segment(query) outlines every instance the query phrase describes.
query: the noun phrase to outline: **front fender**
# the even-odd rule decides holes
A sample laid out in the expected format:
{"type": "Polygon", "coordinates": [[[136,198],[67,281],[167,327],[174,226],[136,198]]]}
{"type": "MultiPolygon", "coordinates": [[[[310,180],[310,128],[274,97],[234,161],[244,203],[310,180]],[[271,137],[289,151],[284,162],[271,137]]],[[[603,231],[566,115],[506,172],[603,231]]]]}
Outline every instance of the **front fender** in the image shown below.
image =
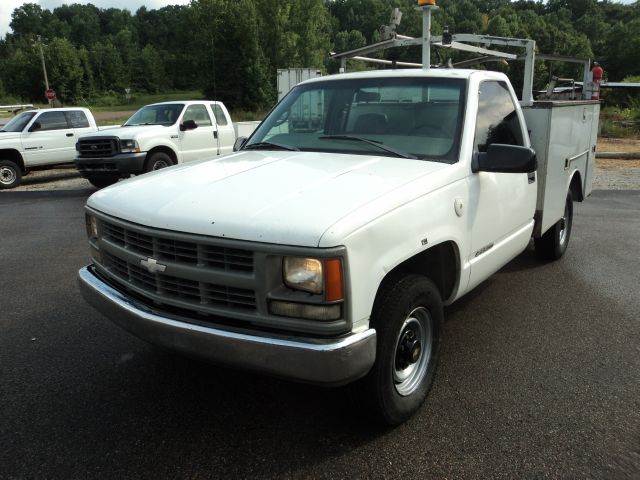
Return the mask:
{"type": "MultiPolygon", "coordinates": [[[[349,256],[349,266],[352,316],[355,330],[368,327],[369,318],[378,289],[385,276],[404,262],[443,242],[453,242],[460,258],[456,266],[457,285],[448,300],[451,301],[459,296],[466,290],[469,278],[469,266],[462,259],[468,256],[469,245],[467,232],[469,220],[465,214],[458,216],[454,207],[454,201],[458,198],[465,206],[468,202],[468,193],[466,180],[459,180],[426,195],[421,196],[390,211],[361,227],[346,237],[343,243],[347,248],[349,256]]],[[[365,208],[375,208],[374,204],[365,208]]]]}

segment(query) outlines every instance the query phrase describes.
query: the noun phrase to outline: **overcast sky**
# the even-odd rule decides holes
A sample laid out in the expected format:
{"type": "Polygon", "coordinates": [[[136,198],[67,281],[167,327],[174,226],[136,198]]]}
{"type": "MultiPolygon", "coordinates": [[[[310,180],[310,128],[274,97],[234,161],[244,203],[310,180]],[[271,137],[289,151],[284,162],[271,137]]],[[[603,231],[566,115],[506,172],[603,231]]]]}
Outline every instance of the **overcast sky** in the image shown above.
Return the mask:
{"type": "Polygon", "coordinates": [[[10,30],[11,15],[14,9],[25,3],[37,3],[44,9],[52,10],[57,7],[63,4],[72,4],[77,3],[84,4],[91,3],[99,8],[112,8],[127,9],[134,13],[140,7],[144,5],[149,9],[157,9],[169,5],[188,4],[190,0],[93,0],[89,1],[83,0],[74,0],[70,1],[62,0],[32,0],[28,1],[22,0],[0,0],[0,37],[4,37],[10,30]]]}

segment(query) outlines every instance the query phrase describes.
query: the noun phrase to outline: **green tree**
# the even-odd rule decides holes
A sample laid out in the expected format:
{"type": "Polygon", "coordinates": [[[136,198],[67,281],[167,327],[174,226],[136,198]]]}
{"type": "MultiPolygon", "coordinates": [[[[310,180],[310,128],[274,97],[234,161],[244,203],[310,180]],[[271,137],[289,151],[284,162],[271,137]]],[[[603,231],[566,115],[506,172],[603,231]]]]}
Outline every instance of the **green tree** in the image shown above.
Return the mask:
{"type": "Polygon", "coordinates": [[[91,4],[86,5],[76,4],[58,6],[53,11],[53,16],[67,26],[66,37],[70,40],[73,45],[77,47],[84,46],[91,46],[99,40],[100,36],[100,26],[99,9],[91,4]]]}
{"type": "MultiPolygon", "coordinates": [[[[40,5],[33,3],[25,3],[20,7],[15,9],[11,15],[12,19],[10,23],[10,26],[13,31],[15,36],[32,37],[44,34],[47,23],[47,15],[40,5]]],[[[50,17],[50,12],[47,12],[50,17]]]]}
{"type": "Polygon", "coordinates": [[[93,75],[95,83],[99,91],[117,91],[121,93],[126,86],[123,81],[124,71],[123,63],[118,51],[111,41],[108,40],[104,42],[99,42],[94,45],[89,56],[93,71],[93,75]]]}
{"type": "Polygon", "coordinates": [[[27,100],[43,100],[45,88],[44,80],[39,58],[39,54],[36,50],[35,46],[26,46],[23,48],[17,48],[5,62],[2,74],[6,90],[14,96],[27,100]]]}
{"type": "Polygon", "coordinates": [[[45,57],[50,85],[56,90],[58,98],[63,102],[74,99],[82,94],[82,89],[83,69],[77,52],[69,40],[65,39],[55,38],[50,43],[45,52],[45,57]]]}
{"type": "Polygon", "coordinates": [[[210,98],[217,97],[233,109],[256,110],[268,107],[274,101],[275,93],[271,87],[266,60],[260,47],[259,28],[256,6],[252,0],[226,1],[220,12],[219,21],[215,22],[214,50],[210,64],[209,75],[204,74],[204,93],[210,98]]]}
{"type": "Polygon", "coordinates": [[[489,21],[487,26],[486,33],[490,35],[502,37],[511,37],[512,35],[511,31],[507,22],[501,15],[496,15],[489,21]]]}
{"type": "Polygon", "coordinates": [[[162,57],[158,51],[151,45],[146,45],[142,50],[136,65],[135,84],[136,88],[152,93],[156,93],[167,88],[168,84],[163,62],[162,57]]]}
{"type": "Polygon", "coordinates": [[[80,62],[82,69],[82,75],[81,88],[77,95],[84,97],[85,95],[88,96],[95,94],[95,85],[93,75],[93,71],[91,67],[90,55],[86,48],[82,47],[78,51],[78,58],[80,62]]]}

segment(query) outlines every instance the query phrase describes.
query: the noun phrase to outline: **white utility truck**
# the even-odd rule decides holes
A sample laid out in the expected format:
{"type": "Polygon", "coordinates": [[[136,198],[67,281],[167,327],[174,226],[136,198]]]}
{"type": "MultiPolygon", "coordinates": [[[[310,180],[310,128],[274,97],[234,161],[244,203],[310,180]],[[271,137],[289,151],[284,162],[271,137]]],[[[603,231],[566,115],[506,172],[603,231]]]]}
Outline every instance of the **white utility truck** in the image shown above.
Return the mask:
{"type": "Polygon", "coordinates": [[[82,176],[89,180],[95,186],[101,188],[115,183],[122,178],[155,170],[176,164],[203,158],[231,153],[236,139],[236,134],[249,135],[259,122],[245,122],[233,124],[224,103],[209,101],[178,101],[159,103],[145,106],[136,112],[119,128],[114,128],[81,137],[76,145],[77,153],[75,164],[82,176]]]}
{"type": "MultiPolygon", "coordinates": [[[[570,239],[574,203],[590,194],[599,105],[594,101],[534,102],[524,97],[522,107],[506,75],[494,71],[434,68],[374,71],[328,76],[306,81],[292,89],[248,139],[238,141],[238,152],[223,158],[174,167],[122,183],[92,195],[86,205],[86,224],[93,264],[79,271],[80,288],[87,301],[121,327],[152,343],[220,363],[320,385],[352,385],[358,408],[393,426],[405,420],[423,403],[434,377],[442,336],[443,306],[453,303],[526,249],[533,237],[537,252],[545,259],[561,258],[570,239]],[[311,102],[315,107],[313,123],[295,121],[300,106],[311,102]]],[[[532,41],[523,41],[532,62],[532,41]]],[[[495,51],[478,47],[485,56],[495,51]]]]}
{"type": "Polygon", "coordinates": [[[78,136],[90,132],[97,131],[96,123],[93,116],[89,110],[84,108],[56,108],[31,110],[20,113],[0,128],[0,189],[10,189],[19,185],[23,176],[32,170],[50,168],[55,165],[74,162],[75,154],[75,146],[78,136]]]}

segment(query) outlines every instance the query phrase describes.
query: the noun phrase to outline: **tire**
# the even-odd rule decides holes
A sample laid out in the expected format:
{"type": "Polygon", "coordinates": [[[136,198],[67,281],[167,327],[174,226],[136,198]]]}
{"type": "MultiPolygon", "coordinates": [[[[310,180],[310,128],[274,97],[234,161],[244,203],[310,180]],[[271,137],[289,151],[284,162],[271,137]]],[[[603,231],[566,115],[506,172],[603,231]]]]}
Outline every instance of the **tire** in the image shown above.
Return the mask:
{"type": "Polygon", "coordinates": [[[97,176],[93,177],[86,177],[89,182],[94,186],[100,189],[107,187],[114,184],[118,181],[119,177],[107,176],[97,176]]]}
{"type": "Polygon", "coordinates": [[[155,152],[146,160],[144,172],[149,172],[163,168],[165,168],[174,165],[173,161],[169,155],[163,152],[155,152]]]}
{"type": "Polygon", "coordinates": [[[393,278],[385,282],[374,307],[371,323],[377,334],[376,361],[367,376],[353,385],[353,392],[359,408],[364,408],[372,419],[385,425],[394,426],[404,422],[414,414],[423,403],[433,382],[439,355],[443,317],[443,306],[439,291],[433,282],[424,276],[412,274],[393,278]]]}
{"type": "Polygon", "coordinates": [[[0,189],[11,189],[17,187],[21,182],[22,176],[22,172],[19,166],[15,162],[8,160],[0,160],[0,189]]]}
{"type": "Polygon", "coordinates": [[[563,256],[567,249],[572,231],[573,203],[571,191],[568,191],[566,199],[564,212],[562,218],[544,234],[539,238],[534,239],[535,250],[537,254],[541,259],[551,261],[557,260],[563,256]]]}

